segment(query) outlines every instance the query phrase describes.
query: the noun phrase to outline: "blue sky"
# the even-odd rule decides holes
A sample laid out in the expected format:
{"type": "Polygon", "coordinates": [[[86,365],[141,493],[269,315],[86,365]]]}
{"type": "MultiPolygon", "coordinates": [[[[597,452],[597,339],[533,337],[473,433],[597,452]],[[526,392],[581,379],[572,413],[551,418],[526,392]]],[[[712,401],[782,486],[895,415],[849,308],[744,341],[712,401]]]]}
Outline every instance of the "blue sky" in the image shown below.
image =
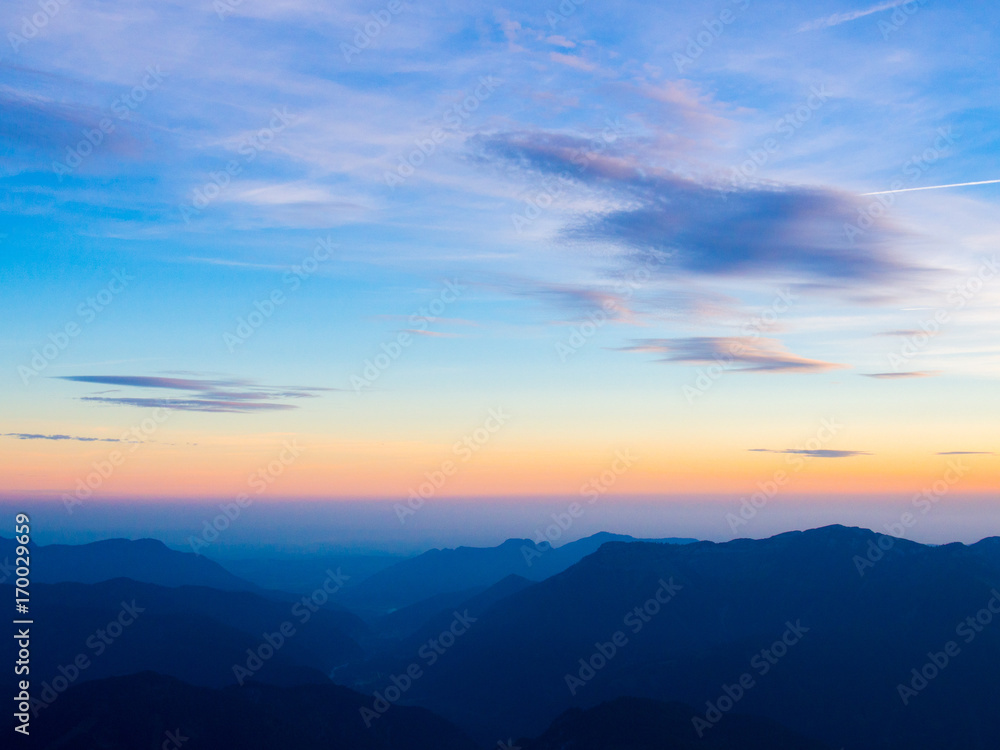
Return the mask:
{"type": "MultiPolygon", "coordinates": [[[[997,341],[998,184],[874,195],[867,193],[998,179],[996,10],[978,3],[819,3],[795,6],[771,2],[561,4],[230,2],[17,2],[0,9],[1,279],[7,322],[0,337],[0,382],[6,434],[117,436],[162,403],[173,415],[138,458],[99,488],[105,498],[224,497],[288,435],[312,445],[311,459],[274,488],[276,497],[405,497],[409,488],[498,403],[518,415],[443,496],[570,496],[623,445],[649,456],[615,491],[642,497],[720,493],[736,500],[784,459],[772,452],[796,448],[832,416],[846,425],[803,474],[797,491],[906,497],[943,473],[947,452],[968,451],[975,468],[962,491],[981,493],[996,485],[997,341]],[[80,328],[40,369],[30,363],[70,323],[80,328]],[[363,372],[396,342],[401,353],[371,379],[363,372]]],[[[108,450],[99,443],[7,437],[1,471],[9,499],[58,499],[108,450]]]]}

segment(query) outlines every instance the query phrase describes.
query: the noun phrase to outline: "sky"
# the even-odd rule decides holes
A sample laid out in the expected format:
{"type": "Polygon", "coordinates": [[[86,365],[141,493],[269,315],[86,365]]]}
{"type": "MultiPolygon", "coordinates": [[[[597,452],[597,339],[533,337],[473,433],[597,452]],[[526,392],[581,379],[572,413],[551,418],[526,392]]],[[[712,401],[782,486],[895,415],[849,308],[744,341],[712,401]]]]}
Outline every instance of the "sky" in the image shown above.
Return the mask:
{"type": "MultiPolygon", "coordinates": [[[[924,537],[976,538],[997,532],[1000,251],[997,47],[997,9],[974,2],[771,2],[619,3],[337,2],[224,0],[196,2],[11,1],[0,8],[0,414],[0,500],[7,508],[43,508],[51,536],[104,533],[116,509],[150,512],[122,534],[164,530],[161,508],[194,506],[208,519],[224,502],[305,508],[337,521],[341,542],[350,542],[350,518],[372,518],[370,538],[458,540],[516,506],[528,537],[542,508],[601,504],[601,525],[612,530],[723,538],[757,534],[726,519],[755,497],[771,531],[819,519],[866,523],[922,512],[921,495],[961,520],[920,526],[924,537]]],[[[243,524],[266,537],[268,523],[246,511],[243,524]]]]}

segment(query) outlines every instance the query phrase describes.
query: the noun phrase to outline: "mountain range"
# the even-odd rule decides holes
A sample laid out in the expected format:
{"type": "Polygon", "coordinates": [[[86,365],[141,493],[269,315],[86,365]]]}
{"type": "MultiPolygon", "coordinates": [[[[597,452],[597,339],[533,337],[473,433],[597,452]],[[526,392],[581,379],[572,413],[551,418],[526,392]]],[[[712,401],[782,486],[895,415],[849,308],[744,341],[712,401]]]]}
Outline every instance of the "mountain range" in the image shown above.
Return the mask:
{"type": "MultiPolygon", "coordinates": [[[[42,747],[140,747],[175,729],[189,738],[184,747],[498,748],[551,749],[744,748],[915,750],[993,748],[1000,733],[1000,703],[993,685],[1000,660],[1000,537],[973,544],[924,545],[862,529],[832,526],[762,539],[717,543],[682,540],[643,541],[605,533],[556,548],[515,538],[493,548],[436,549],[409,559],[380,562],[353,581],[333,568],[291,593],[246,581],[213,561],[148,540],[32,547],[32,695],[48,702],[33,725],[42,747]]],[[[0,540],[0,557],[9,553],[10,540],[0,540]]],[[[5,659],[15,659],[15,644],[8,642],[5,659]]],[[[0,596],[13,596],[7,579],[0,596]]]]}

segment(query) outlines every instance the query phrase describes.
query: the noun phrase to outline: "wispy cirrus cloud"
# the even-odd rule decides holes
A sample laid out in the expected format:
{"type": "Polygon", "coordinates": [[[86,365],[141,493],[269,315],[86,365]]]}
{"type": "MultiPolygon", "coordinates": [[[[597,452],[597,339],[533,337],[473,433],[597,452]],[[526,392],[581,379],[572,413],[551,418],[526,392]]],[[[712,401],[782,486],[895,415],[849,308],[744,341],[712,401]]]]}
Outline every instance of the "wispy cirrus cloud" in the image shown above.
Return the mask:
{"type": "Polygon", "coordinates": [[[289,400],[317,397],[321,392],[337,389],[313,387],[281,387],[260,385],[254,381],[238,379],[205,379],[150,376],[81,375],[77,376],[62,376],[57,379],[82,383],[117,386],[127,388],[176,391],[187,392],[184,396],[110,396],[96,395],[82,396],[81,400],[100,404],[149,408],[163,408],[189,411],[243,413],[296,409],[297,405],[285,402],[289,400]]]}
{"type": "Polygon", "coordinates": [[[634,315],[623,296],[602,290],[565,284],[547,283],[537,283],[517,292],[521,296],[532,298],[568,311],[575,319],[580,318],[602,309],[610,318],[632,319],[634,315]]]}
{"type": "Polygon", "coordinates": [[[549,53],[549,59],[560,64],[574,68],[581,71],[590,72],[596,70],[598,66],[594,63],[590,62],[579,56],[555,52],[549,53]]]}
{"type": "Polygon", "coordinates": [[[549,44],[570,49],[574,48],[578,45],[574,42],[561,35],[549,35],[542,40],[549,44]]]}
{"type": "Polygon", "coordinates": [[[561,283],[511,277],[501,278],[479,285],[484,289],[520,299],[531,300],[556,311],[559,317],[547,322],[556,325],[592,320],[596,317],[624,325],[645,326],[656,320],[709,320],[737,314],[739,301],[730,295],[701,287],[680,287],[656,283],[648,279],[640,281],[627,273],[614,272],[611,277],[595,283],[561,283]]]}
{"type": "Polygon", "coordinates": [[[496,279],[488,283],[480,284],[481,288],[494,292],[540,303],[546,306],[560,311],[565,316],[560,322],[581,320],[600,311],[608,318],[621,322],[634,322],[635,314],[626,295],[607,289],[582,284],[564,283],[525,279],[511,276],[496,279]]]}
{"type": "Polygon", "coordinates": [[[751,452],[760,452],[782,454],[789,454],[802,455],[820,458],[845,458],[859,456],[874,455],[865,451],[845,450],[823,449],[787,449],[779,450],[760,448],[747,449],[751,452]]]}
{"type": "Polygon", "coordinates": [[[903,372],[862,373],[859,373],[865,377],[876,379],[885,379],[889,380],[919,378],[934,377],[942,374],[942,371],[905,371],[903,372]]]}
{"type": "Polygon", "coordinates": [[[907,337],[920,334],[925,332],[918,329],[895,329],[874,334],[875,336],[882,337],[907,337]]]}
{"type": "MultiPolygon", "coordinates": [[[[436,324],[443,324],[477,327],[481,324],[470,319],[435,316],[432,321],[436,324]]],[[[395,321],[405,321],[412,322],[416,319],[415,316],[409,315],[380,314],[369,316],[373,319],[395,321]]]]}
{"type": "Polygon", "coordinates": [[[436,331],[432,331],[424,329],[402,329],[402,332],[408,333],[413,335],[437,338],[467,338],[465,334],[452,333],[436,331]]]}
{"type": "Polygon", "coordinates": [[[23,440],[73,441],[82,442],[113,442],[117,443],[140,442],[114,438],[105,438],[74,436],[59,434],[10,433],[0,433],[0,437],[8,437],[23,440]]]}
{"type": "Polygon", "coordinates": [[[934,455],[948,456],[946,455],[995,455],[995,453],[990,451],[947,451],[943,452],[938,452],[934,455]]]}
{"type": "Polygon", "coordinates": [[[686,337],[681,338],[641,339],[634,340],[631,346],[621,348],[622,351],[645,352],[665,355],[657,361],[696,364],[720,364],[735,371],[785,373],[816,373],[845,368],[846,365],[801,357],[786,350],[780,342],[774,339],[747,337],[686,337]]]}

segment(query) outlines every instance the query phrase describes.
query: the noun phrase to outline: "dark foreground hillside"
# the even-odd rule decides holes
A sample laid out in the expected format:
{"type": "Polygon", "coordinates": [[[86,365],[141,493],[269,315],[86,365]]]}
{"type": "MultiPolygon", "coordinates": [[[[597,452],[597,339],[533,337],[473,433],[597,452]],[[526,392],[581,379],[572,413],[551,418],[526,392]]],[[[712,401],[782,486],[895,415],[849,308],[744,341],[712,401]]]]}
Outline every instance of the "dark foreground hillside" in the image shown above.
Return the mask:
{"type": "MultiPolygon", "coordinates": [[[[33,747],[55,750],[134,750],[147,747],[193,750],[472,750],[477,746],[451,724],[423,709],[395,707],[367,726],[360,712],[369,702],[367,697],[335,685],[314,685],[286,688],[257,684],[215,690],[195,687],[152,672],[130,676],[90,682],[72,689],[42,712],[32,726],[33,747]]],[[[538,740],[521,740],[507,747],[534,750],[825,750],[826,746],[804,738],[769,721],[740,715],[726,717],[712,734],[698,739],[690,721],[696,713],[687,706],[624,698],[587,711],[573,710],[560,717],[538,740]]]]}
{"type": "Polygon", "coordinates": [[[360,718],[360,710],[368,698],[345,688],[332,685],[307,685],[285,688],[256,683],[219,690],[195,687],[155,673],[140,674],[85,683],[71,689],[41,712],[32,725],[32,747],[71,750],[137,750],[141,748],[181,748],[191,750],[474,750],[475,745],[454,726],[422,709],[401,707],[389,712],[369,729],[360,718]]]}
{"type": "Polygon", "coordinates": [[[828,746],[801,736],[767,720],[736,714],[725,717],[714,729],[699,736],[692,721],[699,714],[690,707],[675,703],[665,703],[639,698],[619,698],[587,710],[571,709],[560,716],[539,738],[518,740],[521,750],[736,750],[826,750],[828,746]]]}

